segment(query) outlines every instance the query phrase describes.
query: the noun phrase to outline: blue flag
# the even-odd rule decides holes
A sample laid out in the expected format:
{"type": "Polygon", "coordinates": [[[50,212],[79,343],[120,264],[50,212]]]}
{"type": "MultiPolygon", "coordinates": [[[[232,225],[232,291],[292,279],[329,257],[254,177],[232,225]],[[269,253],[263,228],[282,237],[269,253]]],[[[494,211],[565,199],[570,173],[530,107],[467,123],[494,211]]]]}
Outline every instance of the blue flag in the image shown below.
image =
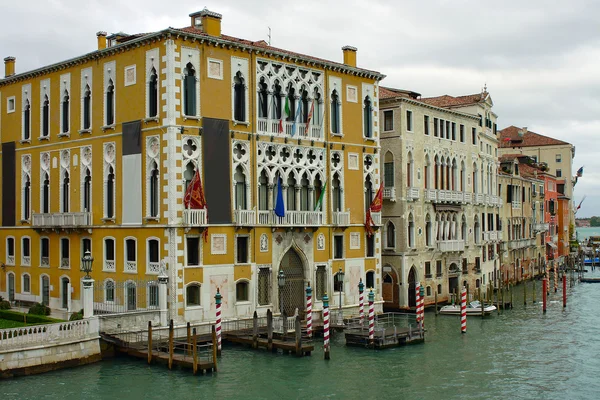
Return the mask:
{"type": "Polygon", "coordinates": [[[285,209],[284,205],[282,189],[281,183],[281,179],[278,175],[277,196],[276,203],[274,211],[277,216],[280,217],[284,217],[285,213],[285,209]]]}
{"type": "Polygon", "coordinates": [[[298,100],[298,104],[295,116],[294,117],[294,121],[293,123],[291,136],[293,137],[295,135],[296,131],[297,121],[300,120],[301,122],[302,118],[301,116],[302,112],[302,101],[300,100],[298,100]]]}

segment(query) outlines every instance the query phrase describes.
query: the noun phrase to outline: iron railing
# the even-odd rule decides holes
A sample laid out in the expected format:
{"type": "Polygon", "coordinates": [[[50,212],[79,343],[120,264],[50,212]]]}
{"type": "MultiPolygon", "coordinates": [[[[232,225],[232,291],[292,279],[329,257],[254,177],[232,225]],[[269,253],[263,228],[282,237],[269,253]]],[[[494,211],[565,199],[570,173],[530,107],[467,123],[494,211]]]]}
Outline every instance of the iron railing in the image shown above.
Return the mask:
{"type": "Polygon", "coordinates": [[[159,289],[158,282],[154,280],[131,279],[123,281],[106,280],[101,282],[97,281],[94,286],[94,314],[98,315],[107,314],[114,314],[131,312],[149,310],[158,310],[159,306],[159,289]]]}

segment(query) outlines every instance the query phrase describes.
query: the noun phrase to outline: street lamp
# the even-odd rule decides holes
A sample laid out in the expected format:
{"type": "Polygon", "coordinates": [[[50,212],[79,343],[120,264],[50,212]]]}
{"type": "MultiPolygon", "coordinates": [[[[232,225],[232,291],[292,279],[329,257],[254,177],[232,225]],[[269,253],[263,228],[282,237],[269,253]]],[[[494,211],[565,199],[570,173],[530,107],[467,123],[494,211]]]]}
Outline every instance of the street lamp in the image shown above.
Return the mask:
{"type": "Polygon", "coordinates": [[[277,279],[278,281],[279,290],[280,302],[280,310],[283,316],[284,309],[283,311],[283,295],[282,291],[285,284],[286,278],[284,273],[282,269],[280,268],[277,279]]]}
{"type": "Polygon", "coordinates": [[[342,297],[343,287],[344,277],[345,273],[343,271],[341,267],[340,267],[338,272],[336,275],[336,279],[338,283],[339,289],[339,315],[340,323],[343,322],[342,311],[342,297]]]}
{"type": "Polygon", "coordinates": [[[89,249],[85,251],[84,255],[81,260],[81,271],[86,273],[86,275],[84,279],[88,280],[92,277],[89,275],[92,270],[92,266],[94,259],[91,255],[91,253],[89,249]]]}

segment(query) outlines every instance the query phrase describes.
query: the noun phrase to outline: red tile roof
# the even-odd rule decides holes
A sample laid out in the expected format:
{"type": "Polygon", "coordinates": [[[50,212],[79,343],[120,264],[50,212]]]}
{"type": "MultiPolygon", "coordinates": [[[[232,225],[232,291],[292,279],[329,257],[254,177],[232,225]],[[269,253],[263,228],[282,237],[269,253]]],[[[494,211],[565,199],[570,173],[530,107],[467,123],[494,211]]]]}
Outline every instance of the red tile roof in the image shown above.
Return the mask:
{"type": "Polygon", "coordinates": [[[488,94],[486,91],[482,93],[474,94],[454,97],[449,95],[434,97],[420,99],[424,102],[431,105],[439,107],[446,107],[461,106],[479,103],[487,98],[488,94]]]}
{"type": "Polygon", "coordinates": [[[533,132],[528,130],[522,137],[518,134],[522,129],[515,126],[511,126],[499,131],[499,147],[503,148],[526,147],[551,146],[552,145],[569,145],[569,143],[546,136],[533,132]]]}
{"type": "Polygon", "coordinates": [[[379,91],[379,96],[381,100],[401,97],[410,98],[416,101],[420,97],[420,93],[417,93],[412,91],[392,88],[380,86],[379,91]]]}

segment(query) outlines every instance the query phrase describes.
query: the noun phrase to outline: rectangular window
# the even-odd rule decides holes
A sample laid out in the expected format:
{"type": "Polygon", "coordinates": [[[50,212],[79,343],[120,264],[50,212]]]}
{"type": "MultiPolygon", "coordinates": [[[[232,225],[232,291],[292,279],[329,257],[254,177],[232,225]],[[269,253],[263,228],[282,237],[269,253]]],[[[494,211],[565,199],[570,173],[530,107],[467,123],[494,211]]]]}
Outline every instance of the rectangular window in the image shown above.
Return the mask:
{"type": "Polygon", "coordinates": [[[561,169],[557,169],[556,172],[556,176],[557,178],[561,178],[562,176],[562,171],[561,169]]]}
{"type": "Polygon", "coordinates": [[[439,122],[438,118],[434,118],[434,124],[433,122],[434,130],[434,137],[438,137],[439,135],[439,122]]]}
{"type": "Polygon", "coordinates": [[[82,257],[85,255],[86,251],[89,251],[91,254],[91,239],[89,238],[83,238],[81,241],[81,255],[82,257]]]}
{"type": "Polygon", "coordinates": [[[464,274],[468,274],[468,270],[467,259],[465,258],[463,259],[462,260],[462,273],[464,274]]]}
{"type": "Polygon", "coordinates": [[[7,113],[11,113],[15,111],[15,98],[14,96],[7,98],[7,113]]]}
{"type": "Polygon", "coordinates": [[[394,129],[393,124],[393,110],[387,110],[385,111],[384,112],[384,131],[391,131],[394,129]]]}
{"type": "Polygon", "coordinates": [[[61,268],[69,268],[70,264],[70,252],[69,239],[65,238],[61,238],[61,268]]]}
{"type": "Polygon", "coordinates": [[[440,138],[444,138],[445,125],[445,121],[441,119],[440,120],[440,125],[439,136],[440,138]]]}
{"type": "Polygon", "coordinates": [[[450,139],[451,130],[451,126],[450,121],[446,121],[446,139],[450,139]]]}
{"type": "Polygon", "coordinates": [[[186,237],[187,266],[196,266],[200,265],[200,237],[186,237]]]}
{"type": "Polygon", "coordinates": [[[430,278],[432,277],[431,272],[431,262],[427,261],[426,263],[425,261],[425,278],[430,278]]]}
{"type": "Polygon", "coordinates": [[[481,114],[478,114],[479,118],[479,126],[482,127],[483,125],[483,118],[481,114]]]}
{"type": "Polygon", "coordinates": [[[368,236],[367,234],[366,243],[366,249],[367,253],[366,256],[369,257],[374,257],[375,255],[375,235],[368,236]]]}
{"type": "Polygon", "coordinates": [[[465,126],[462,124],[460,124],[459,129],[459,139],[461,143],[464,143],[465,141],[465,126]]]}
{"type": "Polygon", "coordinates": [[[481,267],[481,261],[480,257],[475,257],[475,269],[476,271],[480,271],[481,267]]]}
{"type": "Polygon", "coordinates": [[[137,260],[136,249],[136,241],[133,239],[128,239],[125,241],[126,247],[126,260],[129,261],[134,262],[137,260]]]}
{"type": "Polygon", "coordinates": [[[429,116],[425,115],[424,118],[424,133],[425,135],[429,135],[429,116]]]}
{"type": "Polygon", "coordinates": [[[30,257],[30,240],[28,237],[24,237],[22,240],[22,252],[24,257],[30,257]]]}
{"type": "Polygon", "coordinates": [[[454,122],[452,122],[451,127],[451,138],[454,142],[456,139],[456,123],[454,122]]]}
{"type": "Polygon", "coordinates": [[[384,186],[387,187],[393,187],[394,185],[394,163],[392,162],[388,162],[384,163],[384,186]]]}
{"type": "Polygon", "coordinates": [[[240,264],[243,264],[248,263],[248,247],[249,237],[247,236],[237,236],[236,241],[236,247],[237,255],[236,262],[240,264]]]}
{"type": "Polygon", "coordinates": [[[562,161],[562,155],[560,154],[556,154],[555,157],[555,159],[557,163],[561,163],[562,161]]]}
{"type": "Polygon", "coordinates": [[[436,260],[436,277],[441,277],[442,275],[442,261],[440,260],[436,260]]]}
{"type": "Polygon", "coordinates": [[[406,112],[406,120],[407,126],[406,124],[407,131],[412,132],[413,130],[413,124],[412,115],[412,111],[408,110],[406,112]]]}
{"type": "Polygon", "coordinates": [[[343,235],[335,235],[334,238],[334,258],[337,259],[343,259],[344,247],[344,239],[343,235]]]}
{"type": "Polygon", "coordinates": [[[239,302],[248,301],[249,299],[249,288],[248,290],[249,285],[248,282],[238,282],[236,285],[236,301],[239,302]]]}
{"type": "Polygon", "coordinates": [[[263,306],[270,304],[270,279],[271,273],[270,268],[259,268],[258,279],[258,304],[263,306]]]}
{"type": "Polygon", "coordinates": [[[475,145],[477,144],[476,130],[477,129],[473,127],[472,130],[472,144],[475,145]]]}
{"type": "Polygon", "coordinates": [[[316,300],[322,300],[324,295],[326,291],[326,267],[321,265],[316,267],[315,286],[315,294],[316,300]]]}

